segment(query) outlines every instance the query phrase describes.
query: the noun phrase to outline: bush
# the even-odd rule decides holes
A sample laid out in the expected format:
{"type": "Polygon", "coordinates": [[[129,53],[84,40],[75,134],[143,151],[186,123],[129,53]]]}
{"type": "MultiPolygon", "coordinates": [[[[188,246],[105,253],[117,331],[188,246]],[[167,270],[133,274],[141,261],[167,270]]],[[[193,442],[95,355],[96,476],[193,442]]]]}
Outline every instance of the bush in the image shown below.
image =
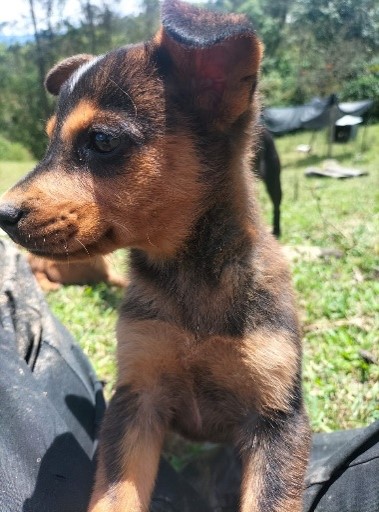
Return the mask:
{"type": "Polygon", "coordinates": [[[340,101],[356,101],[366,99],[370,99],[374,100],[374,104],[368,113],[370,120],[379,121],[379,72],[375,72],[373,67],[374,72],[365,74],[345,83],[345,84],[339,96],[340,101]]]}
{"type": "Polygon", "coordinates": [[[21,144],[17,142],[11,142],[7,140],[7,139],[0,135],[0,161],[15,161],[19,162],[32,160],[32,157],[29,151],[21,144]]]}

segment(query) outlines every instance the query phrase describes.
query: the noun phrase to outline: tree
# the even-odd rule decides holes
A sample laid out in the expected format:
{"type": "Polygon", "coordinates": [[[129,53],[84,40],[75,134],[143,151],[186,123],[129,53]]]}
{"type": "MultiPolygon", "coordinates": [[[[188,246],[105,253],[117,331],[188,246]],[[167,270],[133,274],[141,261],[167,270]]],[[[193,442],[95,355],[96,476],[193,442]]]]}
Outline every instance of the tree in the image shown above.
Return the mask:
{"type": "Polygon", "coordinates": [[[248,14],[265,45],[265,51],[262,69],[261,88],[264,92],[266,104],[276,104],[301,103],[315,96],[337,93],[342,89],[345,82],[358,79],[367,67],[367,64],[378,51],[379,37],[379,5],[377,0],[278,0],[274,2],[270,0],[210,0],[207,5],[248,14]]]}
{"type": "Polygon", "coordinates": [[[39,96],[41,100],[41,105],[44,112],[44,116],[47,117],[49,110],[49,105],[46,93],[43,87],[44,79],[46,75],[46,61],[42,43],[39,30],[38,31],[37,20],[35,10],[35,5],[34,0],[29,0],[30,15],[32,23],[34,34],[35,43],[36,51],[36,59],[37,65],[39,72],[39,81],[41,86],[39,89],[39,96]]]}
{"type": "Polygon", "coordinates": [[[142,3],[144,23],[145,27],[144,28],[145,36],[150,37],[154,35],[158,27],[159,13],[159,0],[143,0],[142,3]]]}
{"type": "Polygon", "coordinates": [[[377,0],[297,0],[292,11],[292,25],[296,30],[305,31],[311,31],[318,43],[325,45],[333,45],[336,39],[343,39],[346,41],[359,41],[364,52],[371,53],[378,50],[379,40],[379,6],[377,0]]]}

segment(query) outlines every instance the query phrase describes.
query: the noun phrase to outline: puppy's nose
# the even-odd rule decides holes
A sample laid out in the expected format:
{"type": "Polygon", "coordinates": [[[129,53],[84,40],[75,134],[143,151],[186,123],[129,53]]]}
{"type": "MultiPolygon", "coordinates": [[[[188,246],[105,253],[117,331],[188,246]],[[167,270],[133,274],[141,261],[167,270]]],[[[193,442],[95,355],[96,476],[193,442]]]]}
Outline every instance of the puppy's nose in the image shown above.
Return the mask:
{"type": "Polygon", "coordinates": [[[13,204],[9,203],[0,204],[0,227],[7,232],[12,231],[16,228],[18,223],[24,214],[23,210],[13,204]]]}

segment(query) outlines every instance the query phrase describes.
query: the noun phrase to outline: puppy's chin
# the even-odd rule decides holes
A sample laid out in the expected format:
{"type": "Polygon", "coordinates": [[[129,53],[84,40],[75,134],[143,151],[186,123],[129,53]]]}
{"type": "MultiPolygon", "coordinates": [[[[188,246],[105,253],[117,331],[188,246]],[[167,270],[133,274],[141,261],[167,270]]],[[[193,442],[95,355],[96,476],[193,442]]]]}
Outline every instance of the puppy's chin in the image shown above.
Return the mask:
{"type": "Polygon", "coordinates": [[[57,261],[69,261],[71,262],[87,260],[96,256],[108,254],[118,248],[113,239],[111,230],[108,230],[97,240],[90,243],[83,242],[78,238],[71,240],[66,244],[62,241],[61,243],[48,244],[46,241],[44,244],[38,245],[35,241],[28,243],[19,243],[31,253],[39,257],[57,261]]]}

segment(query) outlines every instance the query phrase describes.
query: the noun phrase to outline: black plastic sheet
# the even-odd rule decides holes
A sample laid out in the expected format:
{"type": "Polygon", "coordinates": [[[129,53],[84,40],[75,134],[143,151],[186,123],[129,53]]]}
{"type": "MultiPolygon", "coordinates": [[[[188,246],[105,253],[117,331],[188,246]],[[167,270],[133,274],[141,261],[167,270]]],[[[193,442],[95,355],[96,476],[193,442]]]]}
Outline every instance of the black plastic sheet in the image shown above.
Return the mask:
{"type": "Polygon", "coordinates": [[[347,114],[350,115],[360,116],[370,109],[373,103],[373,100],[365,100],[354,102],[347,102],[339,103],[335,95],[332,95],[325,99],[315,98],[305,105],[289,107],[282,107],[268,108],[264,109],[262,118],[264,123],[270,132],[278,134],[282,134],[300,129],[318,130],[330,125],[331,115],[331,109],[336,108],[333,112],[333,119],[335,121],[347,114]]]}

